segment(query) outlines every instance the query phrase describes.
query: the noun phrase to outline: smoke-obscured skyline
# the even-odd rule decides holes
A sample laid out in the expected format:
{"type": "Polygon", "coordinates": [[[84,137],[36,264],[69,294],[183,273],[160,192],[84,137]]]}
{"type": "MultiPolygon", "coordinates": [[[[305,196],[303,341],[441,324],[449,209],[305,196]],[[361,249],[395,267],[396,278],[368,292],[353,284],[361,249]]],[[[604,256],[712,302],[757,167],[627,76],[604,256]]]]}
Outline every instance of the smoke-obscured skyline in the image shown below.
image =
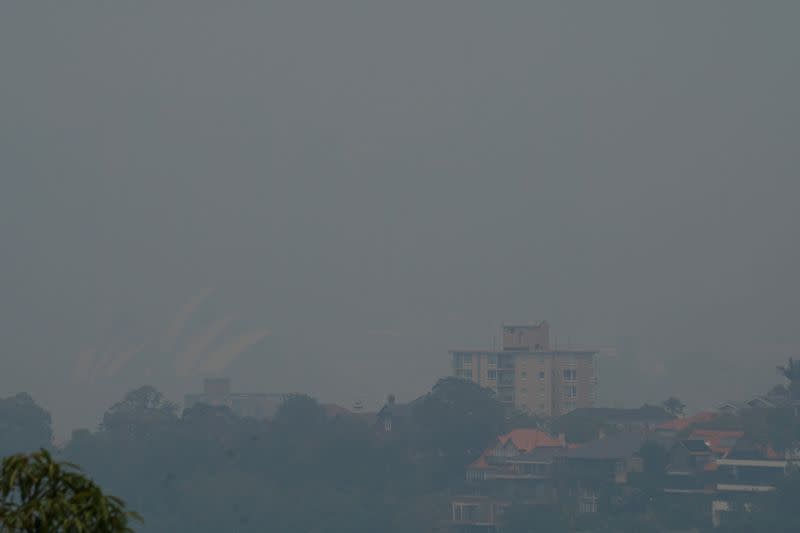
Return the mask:
{"type": "MultiPolygon", "coordinates": [[[[777,381],[774,365],[800,352],[798,250],[800,39],[794,26],[800,12],[796,4],[709,3],[492,5],[480,2],[375,4],[342,2],[301,5],[291,2],[225,6],[209,3],[92,5],[7,3],[0,7],[0,156],[3,186],[0,201],[2,370],[0,396],[27,390],[52,412],[59,432],[95,424],[103,410],[133,386],[151,382],[177,401],[207,373],[231,375],[237,390],[304,391],[347,405],[359,397],[375,403],[391,391],[408,400],[449,371],[447,348],[488,345],[501,322],[547,319],[562,341],[613,347],[621,336],[636,339],[638,368],[654,386],[622,397],[633,403],[677,393],[696,409],[709,406],[737,387],[744,396],[777,381]]],[[[625,395],[625,382],[612,392],[625,395]]]]}

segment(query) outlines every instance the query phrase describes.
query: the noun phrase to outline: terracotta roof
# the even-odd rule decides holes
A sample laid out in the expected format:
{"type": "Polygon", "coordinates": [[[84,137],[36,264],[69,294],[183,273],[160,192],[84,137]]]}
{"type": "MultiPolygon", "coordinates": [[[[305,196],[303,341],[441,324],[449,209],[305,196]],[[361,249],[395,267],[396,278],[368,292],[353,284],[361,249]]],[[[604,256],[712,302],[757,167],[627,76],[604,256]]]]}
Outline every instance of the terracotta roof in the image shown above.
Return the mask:
{"type": "Polygon", "coordinates": [[[498,437],[499,443],[505,444],[510,440],[521,453],[527,453],[538,447],[545,446],[563,446],[565,442],[556,437],[553,437],[545,432],[537,429],[515,429],[509,433],[498,437]]]}
{"type": "Polygon", "coordinates": [[[681,431],[694,424],[707,422],[717,417],[719,413],[713,412],[702,412],[690,417],[682,418],[677,418],[660,424],[656,427],[657,429],[681,431]]]}
{"type": "Polygon", "coordinates": [[[508,433],[498,437],[494,444],[482,453],[480,457],[467,467],[473,469],[489,468],[487,457],[491,456],[495,447],[499,444],[505,445],[510,440],[520,453],[528,453],[539,447],[566,447],[565,441],[557,437],[554,437],[543,431],[536,429],[515,429],[508,433]]]}
{"type": "Polygon", "coordinates": [[[470,469],[482,469],[487,468],[490,466],[486,460],[487,454],[486,452],[483,452],[480,457],[471,463],[468,467],[470,469]]]}

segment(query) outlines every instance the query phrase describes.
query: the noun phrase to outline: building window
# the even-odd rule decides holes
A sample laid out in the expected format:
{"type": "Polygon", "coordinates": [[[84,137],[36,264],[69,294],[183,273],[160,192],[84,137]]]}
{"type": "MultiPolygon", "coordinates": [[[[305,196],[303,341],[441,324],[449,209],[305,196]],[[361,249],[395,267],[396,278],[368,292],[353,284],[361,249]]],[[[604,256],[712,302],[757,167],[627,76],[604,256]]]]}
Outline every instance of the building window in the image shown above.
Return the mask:
{"type": "Polygon", "coordinates": [[[544,380],[545,378],[545,373],[544,371],[540,371],[539,374],[539,378],[540,380],[544,380]]]}
{"type": "Polygon", "coordinates": [[[579,513],[596,513],[598,510],[598,492],[594,489],[580,488],[580,494],[579,513]]]}
{"type": "Polygon", "coordinates": [[[488,366],[496,366],[497,364],[497,355],[495,354],[488,354],[487,358],[488,366]]]}
{"type": "Polygon", "coordinates": [[[563,403],[563,413],[567,413],[572,411],[576,409],[576,403],[573,401],[568,401],[563,403]]]}
{"type": "Polygon", "coordinates": [[[564,368],[563,371],[563,381],[568,382],[573,382],[577,381],[577,369],[573,368],[564,368]]]}
{"type": "Polygon", "coordinates": [[[456,369],[463,369],[461,368],[472,369],[472,354],[468,353],[455,353],[453,362],[456,369]]]}
{"type": "Polygon", "coordinates": [[[577,396],[577,387],[574,385],[568,385],[563,387],[563,398],[570,400],[574,400],[577,396]]]}
{"type": "Polygon", "coordinates": [[[476,521],[478,518],[478,513],[479,509],[478,505],[462,503],[454,503],[453,508],[453,517],[454,521],[476,521]]]}
{"type": "Polygon", "coordinates": [[[457,369],[456,372],[456,376],[463,379],[472,380],[473,376],[472,369],[457,369]]]}
{"type": "Polygon", "coordinates": [[[487,374],[487,378],[490,380],[496,380],[497,376],[497,371],[495,370],[488,370],[487,374]]]}
{"type": "Polygon", "coordinates": [[[524,382],[527,378],[527,375],[525,371],[522,371],[521,374],[522,379],[524,382]]]}

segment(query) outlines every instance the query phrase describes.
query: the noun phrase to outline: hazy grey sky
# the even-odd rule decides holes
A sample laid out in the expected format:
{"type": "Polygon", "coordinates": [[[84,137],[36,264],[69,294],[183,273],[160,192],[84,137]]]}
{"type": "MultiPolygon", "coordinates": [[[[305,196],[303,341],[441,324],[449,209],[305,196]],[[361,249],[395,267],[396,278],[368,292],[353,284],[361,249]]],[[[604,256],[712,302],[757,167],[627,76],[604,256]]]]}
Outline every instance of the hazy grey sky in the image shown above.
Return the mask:
{"type": "Polygon", "coordinates": [[[237,389],[310,392],[347,405],[357,396],[373,402],[393,391],[403,400],[421,393],[448,370],[447,347],[486,345],[501,321],[548,319],[560,339],[611,346],[620,335],[636,337],[646,368],[703,355],[726,364],[731,376],[690,386],[674,379],[653,394],[672,390],[697,403],[752,392],[776,379],[772,369],[782,357],[800,353],[800,238],[800,98],[800,5],[796,2],[317,2],[141,2],[105,3],[8,1],[0,5],[0,338],[0,396],[28,390],[51,411],[61,433],[75,424],[93,425],[106,407],[132,387],[149,381],[177,400],[208,371],[232,375],[237,389]]]}

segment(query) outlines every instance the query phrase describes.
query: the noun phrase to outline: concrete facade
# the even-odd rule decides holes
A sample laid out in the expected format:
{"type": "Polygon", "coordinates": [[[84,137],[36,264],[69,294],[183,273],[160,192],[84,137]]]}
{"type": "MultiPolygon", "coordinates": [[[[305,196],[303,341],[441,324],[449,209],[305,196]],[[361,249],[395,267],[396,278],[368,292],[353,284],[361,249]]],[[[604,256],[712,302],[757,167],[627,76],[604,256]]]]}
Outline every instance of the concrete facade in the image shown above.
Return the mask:
{"type": "Polygon", "coordinates": [[[546,321],[528,325],[504,325],[502,329],[503,345],[501,351],[487,350],[450,350],[453,373],[456,377],[469,380],[495,391],[499,401],[530,413],[542,416],[558,416],[580,407],[592,407],[596,400],[596,352],[587,350],[551,349],[549,342],[549,326],[546,321]]]}

